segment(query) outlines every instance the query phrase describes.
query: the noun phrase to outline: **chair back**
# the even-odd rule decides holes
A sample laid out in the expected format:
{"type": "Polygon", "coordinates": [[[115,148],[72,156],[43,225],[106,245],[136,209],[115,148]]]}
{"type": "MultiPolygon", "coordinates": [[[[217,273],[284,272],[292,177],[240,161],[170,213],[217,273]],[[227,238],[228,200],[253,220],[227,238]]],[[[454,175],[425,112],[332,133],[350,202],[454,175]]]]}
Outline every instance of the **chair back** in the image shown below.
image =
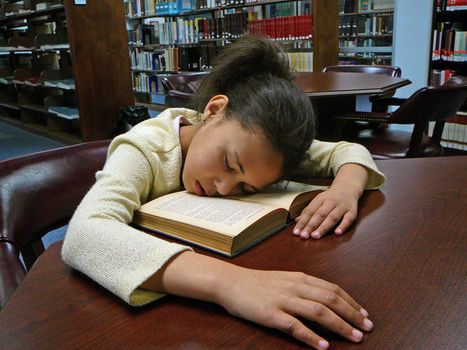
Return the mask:
{"type": "Polygon", "coordinates": [[[67,224],[79,203],[95,181],[95,173],[102,168],[105,162],[109,140],[79,144],[46,151],[6,160],[0,162],[0,307],[4,305],[26,274],[26,270],[19,259],[20,252],[28,270],[44,248],[40,239],[48,232],[67,224]]]}
{"type": "Polygon", "coordinates": [[[200,84],[202,79],[208,72],[194,72],[196,73],[178,74],[170,75],[162,79],[161,82],[164,88],[166,96],[166,104],[172,107],[186,107],[191,101],[200,84]]]}
{"type": "Polygon", "coordinates": [[[208,72],[194,72],[196,73],[179,74],[175,74],[164,77],[161,81],[164,88],[166,92],[173,90],[189,93],[195,93],[200,84],[201,80],[208,72]]]}
{"type": "MultiPolygon", "coordinates": [[[[431,87],[425,87],[417,91],[392,114],[390,123],[399,124],[415,124],[410,141],[409,149],[407,153],[408,157],[416,157],[422,155],[422,144],[425,132],[427,130],[429,122],[436,121],[432,136],[430,140],[430,146],[424,148],[438,150],[430,152],[434,154],[442,154],[441,139],[445,123],[448,118],[455,116],[467,98],[467,84],[464,84],[462,79],[448,82],[450,83],[441,86],[431,87]]],[[[424,153],[431,153],[427,151],[424,153]]]]}
{"type": "Polygon", "coordinates": [[[387,75],[393,77],[401,77],[401,69],[395,66],[377,65],[335,65],[333,66],[328,66],[323,69],[323,72],[350,72],[361,73],[382,74],[387,75]]]}
{"type": "Polygon", "coordinates": [[[457,113],[467,97],[467,84],[447,84],[434,87],[425,87],[417,91],[404,102],[393,114],[391,118],[391,123],[404,124],[410,124],[427,123],[431,121],[444,120],[455,115],[457,113]]]}

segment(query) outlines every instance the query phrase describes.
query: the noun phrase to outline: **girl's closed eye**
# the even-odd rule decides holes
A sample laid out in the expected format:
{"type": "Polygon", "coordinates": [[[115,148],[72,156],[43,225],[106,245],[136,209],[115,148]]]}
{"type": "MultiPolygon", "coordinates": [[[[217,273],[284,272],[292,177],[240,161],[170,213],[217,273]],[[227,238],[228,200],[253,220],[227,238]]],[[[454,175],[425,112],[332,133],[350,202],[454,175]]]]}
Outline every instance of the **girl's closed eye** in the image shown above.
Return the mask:
{"type": "Polygon", "coordinates": [[[224,166],[227,171],[232,172],[235,170],[235,169],[231,167],[229,162],[228,159],[227,155],[225,155],[224,158],[224,166]]]}

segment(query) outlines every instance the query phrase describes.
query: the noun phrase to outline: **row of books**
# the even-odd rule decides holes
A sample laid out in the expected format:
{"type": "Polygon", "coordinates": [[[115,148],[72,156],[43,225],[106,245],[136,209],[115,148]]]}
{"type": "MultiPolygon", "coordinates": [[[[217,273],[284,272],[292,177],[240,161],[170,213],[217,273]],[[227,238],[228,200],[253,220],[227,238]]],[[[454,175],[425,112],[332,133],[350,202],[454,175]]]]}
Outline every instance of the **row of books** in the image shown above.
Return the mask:
{"type": "Polygon", "coordinates": [[[248,22],[248,32],[255,35],[262,35],[271,39],[284,40],[303,40],[312,38],[312,15],[303,15],[301,16],[294,16],[278,18],[264,19],[260,19],[248,22]]]}
{"type": "Polygon", "coordinates": [[[33,13],[37,11],[41,11],[55,7],[59,6],[63,6],[63,2],[54,0],[56,1],[37,2],[32,4],[28,1],[2,1],[2,7],[0,15],[5,17],[12,16],[22,14],[33,13]]]}
{"type": "Polygon", "coordinates": [[[436,6],[436,10],[439,11],[451,11],[466,10],[467,8],[467,0],[437,0],[436,6]]]}
{"type": "Polygon", "coordinates": [[[339,42],[339,47],[342,48],[368,47],[390,47],[392,44],[392,38],[382,38],[377,39],[369,38],[357,38],[353,39],[340,39],[339,42]]]}
{"type": "Polygon", "coordinates": [[[224,16],[226,17],[207,19],[200,19],[198,27],[199,33],[199,38],[204,40],[211,39],[219,39],[223,38],[230,39],[235,39],[239,38],[245,34],[247,30],[248,20],[248,12],[240,12],[238,13],[228,14],[224,16]]]}
{"type": "Polygon", "coordinates": [[[125,0],[125,9],[127,16],[132,17],[148,16],[161,15],[174,15],[178,14],[182,12],[191,11],[196,9],[194,0],[125,0]]]}
{"type": "Polygon", "coordinates": [[[140,23],[131,25],[127,25],[127,30],[129,43],[135,45],[155,45],[160,44],[159,37],[159,29],[158,22],[151,22],[150,24],[146,24],[140,23]]]}
{"type": "Polygon", "coordinates": [[[354,13],[374,11],[386,10],[394,8],[394,0],[339,0],[339,14],[350,13],[354,13]]]}
{"type": "Polygon", "coordinates": [[[304,10],[308,9],[308,13],[310,13],[311,0],[298,0],[295,2],[288,2],[273,4],[268,4],[268,0],[195,0],[195,9],[218,9],[229,6],[236,6],[246,4],[250,5],[253,4],[262,4],[265,8],[266,12],[271,12],[267,15],[271,17],[278,16],[285,16],[305,14],[304,10]],[[301,8],[305,9],[296,13],[294,11],[297,6],[301,8]]]}
{"type": "Polygon", "coordinates": [[[161,85],[161,77],[154,74],[150,74],[142,72],[132,75],[134,89],[138,92],[156,94],[164,94],[162,83],[161,85]]]}
{"type": "Polygon", "coordinates": [[[201,52],[200,54],[201,48],[197,47],[179,47],[177,53],[178,57],[172,66],[167,66],[167,59],[174,61],[171,53],[170,55],[168,50],[164,50],[159,52],[154,52],[137,49],[131,52],[130,56],[131,60],[131,66],[133,70],[141,70],[158,72],[165,71],[199,71],[201,66],[200,62],[201,52]],[[178,63],[178,67],[174,65],[178,63]]]}
{"type": "Polygon", "coordinates": [[[197,20],[185,20],[180,17],[175,20],[171,22],[168,22],[153,24],[158,27],[155,31],[159,33],[159,40],[160,44],[166,45],[181,44],[189,44],[198,43],[199,38],[197,20]]]}
{"type": "Polygon", "coordinates": [[[456,30],[456,24],[452,25],[449,23],[440,22],[437,29],[435,29],[433,35],[432,58],[433,61],[439,60],[459,62],[467,62],[467,31],[463,30],[456,30]]]}
{"type": "Polygon", "coordinates": [[[369,52],[350,52],[342,53],[344,52],[339,52],[339,59],[363,59],[372,60],[374,64],[389,64],[391,63],[392,55],[391,53],[380,53],[368,51],[369,52]],[[376,63],[376,62],[380,62],[381,63],[376,63]]]}
{"type": "Polygon", "coordinates": [[[22,85],[34,87],[44,86],[45,87],[51,87],[58,88],[64,90],[75,90],[75,82],[73,78],[54,80],[43,80],[38,76],[34,76],[22,79],[16,78],[15,80],[14,76],[0,76],[0,84],[7,85],[13,84],[16,85],[22,85]]]}
{"type": "Polygon", "coordinates": [[[375,35],[393,34],[393,23],[394,19],[392,14],[390,15],[378,15],[356,16],[352,16],[340,17],[339,24],[339,35],[342,36],[375,35]]]}
{"type": "Polygon", "coordinates": [[[160,55],[158,52],[154,52],[135,49],[130,52],[131,65],[132,69],[161,71],[160,62],[160,55]]]}
{"type": "Polygon", "coordinates": [[[313,53],[311,52],[289,52],[287,54],[290,66],[292,72],[312,72],[313,70],[313,53]]]}
{"type": "MultiPolygon", "coordinates": [[[[467,112],[458,112],[454,117],[449,118],[445,124],[441,138],[441,145],[452,149],[456,149],[464,151],[467,151],[467,112]]],[[[430,123],[429,133],[432,134],[434,127],[434,123],[430,123]]]]}
{"type": "Polygon", "coordinates": [[[50,106],[49,108],[48,106],[48,111],[54,114],[59,117],[69,120],[75,120],[79,119],[79,112],[78,108],[70,106],[50,106]]]}
{"type": "Polygon", "coordinates": [[[431,85],[435,86],[439,86],[442,85],[448,80],[456,74],[455,70],[447,69],[442,70],[438,69],[433,69],[431,72],[431,77],[430,82],[431,80],[431,85]]]}

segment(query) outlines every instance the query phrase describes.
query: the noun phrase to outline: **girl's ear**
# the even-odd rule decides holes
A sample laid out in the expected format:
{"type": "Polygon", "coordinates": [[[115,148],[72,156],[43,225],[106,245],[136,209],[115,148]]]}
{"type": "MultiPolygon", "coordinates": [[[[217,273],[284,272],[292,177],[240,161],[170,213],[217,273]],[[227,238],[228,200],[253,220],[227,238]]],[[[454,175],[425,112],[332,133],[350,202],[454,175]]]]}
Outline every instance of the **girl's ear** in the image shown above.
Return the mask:
{"type": "Polygon", "coordinates": [[[227,107],[229,100],[227,96],[225,95],[217,95],[213,97],[212,97],[206,106],[203,115],[203,121],[207,121],[214,117],[222,117],[227,107]]]}

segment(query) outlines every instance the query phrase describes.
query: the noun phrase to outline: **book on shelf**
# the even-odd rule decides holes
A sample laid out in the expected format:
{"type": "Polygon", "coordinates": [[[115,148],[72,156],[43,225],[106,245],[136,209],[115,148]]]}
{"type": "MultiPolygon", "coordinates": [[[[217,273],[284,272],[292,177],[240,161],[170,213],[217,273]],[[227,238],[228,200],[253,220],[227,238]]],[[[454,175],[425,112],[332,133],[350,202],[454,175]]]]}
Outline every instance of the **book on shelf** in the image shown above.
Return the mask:
{"type": "Polygon", "coordinates": [[[7,85],[12,83],[14,79],[14,76],[12,75],[8,75],[10,76],[1,76],[0,79],[0,84],[7,85]]]}
{"type": "Polygon", "coordinates": [[[133,225],[203,247],[224,255],[233,256],[241,252],[277,232],[291,223],[300,214],[302,210],[324,187],[284,181],[269,187],[260,193],[229,197],[202,197],[182,191],[162,196],[142,205],[134,214],[133,225]]]}
{"type": "Polygon", "coordinates": [[[75,88],[75,82],[73,78],[65,78],[67,79],[49,80],[44,80],[43,83],[44,86],[51,87],[59,88],[65,90],[74,90],[75,88]]]}
{"type": "Polygon", "coordinates": [[[79,119],[79,113],[78,108],[73,107],[61,106],[51,106],[47,108],[49,112],[53,113],[62,118],[70,120],[79,119]]]}
{"type": "Polygon", "coordinates": [[[452,11],[467,10],[467,0],[437,0],[436,5],[436,10],[439,11],[452,11]]]}

